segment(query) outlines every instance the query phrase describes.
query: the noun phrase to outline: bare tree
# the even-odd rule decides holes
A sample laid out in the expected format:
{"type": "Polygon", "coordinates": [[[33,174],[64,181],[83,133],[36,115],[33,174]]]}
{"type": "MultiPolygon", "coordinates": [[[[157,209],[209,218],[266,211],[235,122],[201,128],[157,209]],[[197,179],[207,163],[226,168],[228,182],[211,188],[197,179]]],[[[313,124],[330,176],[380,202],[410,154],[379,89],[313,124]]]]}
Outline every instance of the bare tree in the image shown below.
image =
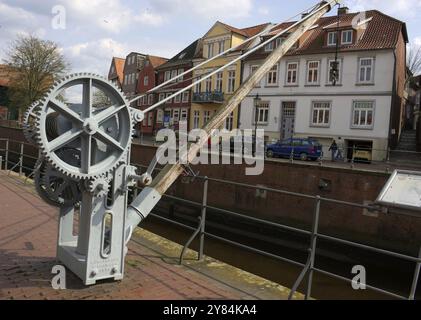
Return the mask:
{"type": "Polygon", "coordinates": [[[421,72],[421,45],[416,44],[412,44],[408,49],[407,60],[407,66],[414,76],[419,75],[421,72]]]}
{"type": "Polygon", "coordinates": [[[56,43],[39,39],[33,36],[21,36],[12,42],[5,61],[14,71],[14,76],[11,82],[8,95],[10,100],[10,106],[19,110],[23,110],[34,102],[40,99],[48,90],[56,79],[60,77],[68,70],[69,66],[59,49],[56,43]]]}

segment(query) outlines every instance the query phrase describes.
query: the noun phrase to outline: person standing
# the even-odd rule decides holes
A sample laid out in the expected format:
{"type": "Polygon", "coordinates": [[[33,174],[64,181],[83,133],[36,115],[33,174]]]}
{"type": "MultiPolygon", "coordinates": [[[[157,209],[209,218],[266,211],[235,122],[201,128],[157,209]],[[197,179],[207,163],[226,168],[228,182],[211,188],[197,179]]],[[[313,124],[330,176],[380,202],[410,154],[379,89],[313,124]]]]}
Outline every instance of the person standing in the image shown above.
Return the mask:
{"type": "Polygon", "coordinates": [[[345,160],[344,159],[344,142],[341,137],[339,137],[337,145],[337,151],[335,159],[341,161],[345,160]]]}
{"type": "Polygon", "coordinates": [[[331,156],[332,162],[335,162],[336,153],[338,150],[338,146],[335,140],[333,140],[333,142],[330,147],[329,150],[330,152],[331,150],[331,156]]]}

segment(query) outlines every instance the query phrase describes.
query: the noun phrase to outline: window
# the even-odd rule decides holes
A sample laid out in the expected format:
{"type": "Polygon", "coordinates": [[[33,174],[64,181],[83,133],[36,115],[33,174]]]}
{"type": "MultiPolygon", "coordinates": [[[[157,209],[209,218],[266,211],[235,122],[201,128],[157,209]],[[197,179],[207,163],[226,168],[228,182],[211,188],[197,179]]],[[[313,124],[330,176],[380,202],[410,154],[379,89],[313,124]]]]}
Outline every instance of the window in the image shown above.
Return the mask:
{"type": "Polygon", "coordinates": [[[200,124],[200,111],[196,110],[195,112],[194,110],[193,119],[193,127],[194,129],[198,129],[200,124]]]}
{"type": "Polygon", "coordinates": [[[210,118],[210,111],[204,111],[204,115],[203,120],[204,125],[205,125],[209,122],[210,118]]]}
{"type": "MultiPolygon", "coordinates": [[[[174,79],[177,75],[177,70],[172,70],[171,73],[171,79],[174,79]]],[[[177,80],[172,80],[175,81],[177,80]]]]}
{"type": "Polygon", "coordinates": [[[152,105],[153,103],[153,96],[151,93],[148,97],[148,105],[152,105]]]}
{"type": "Polygon", "coordinates": [[[235,82],[236,72],[234,71],[228,71],[228,85],[227,92],[229,93],[233,93],[235,89],[235,82]]]}
{"type": "Polygon", "coordinates": [[[186,120],[187,120],[188,110],[186,109],[181,109],[180,118],[181,121],[186,120]]]}
{"type": "Polygon", "coordinates": [[[174,101],[174,103],[180,103],[181,101],[181,94],[177,94],[179,95],[175,96],[174,101]]]}
{"type": "Polygon", "coordinates": [[[179,109],[174,109],[173,112],[173,120],[174,122],[178,122],[179,121],[179,117],[180,113],[179,109]]]}
{"type": "Polygon", "coordinates": [[[284,39],[285,38],[277,38],[276,41],[276,47],[278,47],[283,43],[284,39]]]}
{"type": "Polygon", "coordinates": [[[328,33],[327,44],[329,46],[335,46],[337,43],[337,32],[330,32],[328,33]]]}
{"type": "Polygon", "coordinates": [[[374,77],[373,73],[374,69],[374,58],[361,58],[359,61],[359,75],[358,80],[359,78],[359,83],[373,83],[374,81],[374,77]]]}
{"type": "Polygon", "coordinates": [[[164,80],[165,82],[171,79],[171,71],[166,71],[164,76],[164,80]]]}
{"type": "Polygon", "coordinates": [[[207,57],[209,58],[213,57],[214,48],[214,44],[213,43],[209,43],[208,46],[208,50],[207,57]]]}
{"type": "Polygon", "coordinates": [[[373,128],[374,118],[374,102],[370,101],[355,101],[353,104],[353,112],[352,127],[355,128],[363,128],[368,129],[373,128]]]}
{"type": "Polygon", "coordinates": [[[351,44],[352,44],[353,40],[353,30],[344,30],[346,31],[342,31],[341,41],[342,45],[351,44]]]}
{"type": "Polygon", "coordinates": [[[184,103],[188,103],[190,98],[190,92],[188,91],[184,91],[186,92],[183,92],[182,102],[184,103]]]}
{"type": "MultiPolygon", "coordinates": [[[[178,76],[182,74],[184,71],[184,69],[178,69],[178,76]]],[[[179,78],[178,77],[177,82],[182,82],[184,80],[184,76],[183,76],[179,78]]]]}
{"type": "Polygon", "coordinates": [[[259,106],[255,109],[255,124],[257,120],[257,124],[267,124],[269,120],[269,102],[264,102],[262,101],[259,106]]]}
{"type": "Polygon", "coordinates": [[[273,51],[274,47],[274,43],[273,41],[269,43],[265,46],[265,52],[269,52],[273,51]]]}
{"type": "MultiPolygon", "coordinates": [[[[172,94],[170,93],[166,93],[166,98],[170,97],[172,94]]],[[[165,103],[170,104],[172,103],[172,99],[170,99],[165,103]]]]}
{"type": "Polygon", "coordinates": [[[278,81],[278,64],[276,64],[276,65],[272,67],[272,69],[268,72],[267,77],[267,85],[272,86],[277,85],[278,81]]]}
{"type": "Polygon", "coordinates": [[[225,40],[221,40],[220,42],[219,40],[219,51],[218,53],[220,54],[224,52],[225,50],[225,40]]]}
{"type": "MultiPolygon", "coordinates": [[[[259,68],[261,66],[255,65],[254,65],[250,67],[250,76],[254,74],[259,68]]],[[[261,85],[261,83],[260,83],[255,87],[260,87],[261,85]]]]}
{"type": "Polygon", "coordinates": [[[149,84],[149,78],[150,77],[146,76],[144,78],[144,86],[148,86],[149,84]]]}
{"type": "Polygon", "coordinates": [[[218,92],[222,92],[223,90],[222,91],[223,85],[223,72],[218,72],[220,73],[217,73],[216,77],[215,90],[218,92]]]}
{"type": "Polygon", "coordinates": [[[211,92],[212,90],[212,77],[210,77],[206,79],[205,82],[205,91],[207,92],[211,92]]]}
{"type": "Polygon", "coordinates": [[[195,86],[195,92],[200,93],[201,91],[201,81],[200,83],[201,79],[201,76],[198,76],[195,81],[199,81],[195,86]]]}
{"type": "Polygon", "coordinates": [[[319,82],[319,73],[320,61],[309,61],[308,63],[308,67],[307,84],[312,85],[317,85],[319,82]]]}
{"type": "Polygon", "coordinates": [[[313,102],[312,111],[312,126],[328,127],[330,126],[330,122],[331,104],[330,102],[313,102]]]}
{"type": "Polygon", "coordinates": [[[153,124],[153,112],[149,112],[148,115],[148,126],[152,126],[153,124]]]}
{"type": "Polygon", "coordinates": [[[161,101],[165,99],[165,93],[160,93],[159,96],[159,101],[161,101]]]}
{"type": "Polygon", "coordinates": [[[289,85],[297,85],[298,83],[298,62],[289,62],[288,64],[287,62],[287,67],[286,84],[289,85]]]}
{"type": "Polygon", "coordinates": [[[124,78],[124,84],[126,85],[128,82],[128,75],[125,75],[124,78]]]}
{"type": "Polygon", "coordinates": [[[162,123],[163,121],[163,111],[162,109],[158,109],[157,112],[157,120],[155,120],[159,123],[162,123]]]}
{"type": "Polygon", "coordinates": [[[232,112],[227,118],[225,121],[225,129],[229,131],[232,131],[233,129],[234,113],[232,112]]]}
{"type": "MultiPolygon", "coordinates": [[[[335,63],[335,62],[334,58],[333,60],[328,60],[328,75],[327,73],[328,80],[328,84],[333,84],[334,80],[332,71],[335,63]]],[[[337,68],[338,72],[336,82],[336,84],[340,84],[341,83],[342,71],[342,61],[343,60],[339,59],[336,61],[338,64],[337,68]]]]}

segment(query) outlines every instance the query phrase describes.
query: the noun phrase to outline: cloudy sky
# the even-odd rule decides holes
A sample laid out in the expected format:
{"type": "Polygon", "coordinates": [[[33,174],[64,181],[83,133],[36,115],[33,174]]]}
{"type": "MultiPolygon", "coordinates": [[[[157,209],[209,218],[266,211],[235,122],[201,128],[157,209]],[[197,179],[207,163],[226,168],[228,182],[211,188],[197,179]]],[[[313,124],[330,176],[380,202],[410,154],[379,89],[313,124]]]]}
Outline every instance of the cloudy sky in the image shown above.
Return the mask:
{"type": "MultiPolygon", "coordinates": [[[[9,43],[19,34],[32,34],[44,39],[56,41],[71,64],[73,72],[86,71],[107,74],[111,56],[124,56],[129,52],[134,51],[167,57],[171,57],[205,33],[217,19],[237,27],[244,27],[269,22],[278,22],[286,20],[305,9],[315,4],[318,0],[296,0],[292,1],[276,0],[129,0],[0,0],[0,59],[4,58],[9,43]]],[[[407,23],[411,41],[421,43],[421,0],[344,0],[343,2],[355,11],[378,9],[407,23]]]]}

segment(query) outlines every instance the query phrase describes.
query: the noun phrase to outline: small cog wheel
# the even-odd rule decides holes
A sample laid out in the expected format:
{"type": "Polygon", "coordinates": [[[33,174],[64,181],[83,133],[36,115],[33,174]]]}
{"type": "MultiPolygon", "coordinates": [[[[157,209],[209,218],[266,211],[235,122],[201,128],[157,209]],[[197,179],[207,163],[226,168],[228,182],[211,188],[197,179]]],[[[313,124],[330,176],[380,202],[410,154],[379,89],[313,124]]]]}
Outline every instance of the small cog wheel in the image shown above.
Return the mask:
{"type": "Polygon", "coordinates": [[[41,101],[36,123],[36,139],[44,158],[57,170],[73,180],[88,180],[102,177],[110,173],[121,164],[126,162],[131,143],[134,126],[134,120],[127,99],[114,84],[102,77],[86,73],[80,73],[67,76],[56,84],[41,101]],[[74,165],[65,157],[60,155],[61,150],[66,148],[78,149],[80,156],[80,164],[74,165]],[[62,102],[59,96],[68,91],[79,93],[81,103],[62,102]],[[111,106],[98,105],[94,104],[94,93],[100,91],[112,102],[111,106]]]}
{"type": "Polygon", "coordinates": [[[93,194],[97,197],[102,197],[107,196],[110,188],[110,184],[109,179],[101,177],[103,178],[98,178],[94,180],[93,179],[85,181],[87,191],[93,194]]]}
{"type": "Polygon", "coordinates": [[[23,129],[24,135],[28,143],[32,144],[36,144],[36,125],[37,113],[40,109],[40,105],[38,101],[34,102],[30,107],[29,106],[23,116],[23,129]]]}

